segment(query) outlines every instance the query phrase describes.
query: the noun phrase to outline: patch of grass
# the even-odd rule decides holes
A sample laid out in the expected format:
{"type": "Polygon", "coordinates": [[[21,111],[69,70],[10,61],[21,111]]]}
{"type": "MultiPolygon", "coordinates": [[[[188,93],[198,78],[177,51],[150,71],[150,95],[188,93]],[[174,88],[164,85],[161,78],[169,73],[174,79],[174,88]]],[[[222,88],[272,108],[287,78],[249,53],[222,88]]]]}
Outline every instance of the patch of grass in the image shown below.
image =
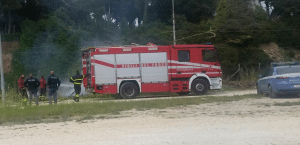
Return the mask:
{"type": "MultiPolygon", "coordinates": [[[[188,98],[176,98],[168,99],[170,98],[162,99],[145,100],[135,101],[115,101],[89,102],[79,103],[63,104],[53,105],[31,106],[27,106],[22,109],[18,105],[14,106],[6,106],[0,105],[0,124],[9,123],[21,123],[33,122],[37,123],[44,122],[51,122],[64,121],[72,119],[73,117],[80,116],[82,120],[92,119],[96,115],[106,114],[119,115],[121,111],[136,109],[136,110],[161,109],[172,107],[175,107],[191,105],[195,105],[207,103],[219,103],[226,102],[237,101],[245,99],[254,99],[261,98],[257,95],[245,95],[243,96],[217,97],[207,96],[206,99],[202,99],[202,97],[188,98]]],[[[100,120],[107,117],[99,117],[100,120]]]]}
{"type": "Polygon", "coordinates": [[[256,106],[257,104],[257,107],[264,107],[262,106],[266,107],[270,107],[272,105],[268,103],[256,103],[254,104],[250,104],[256,106]]]}
{"type": "Polygon", "coordinates": [[[91,115],[87,115],[89,116],[84,116],[79,118],[75,121],[78,121],[76,122],[87,123],[82,121],[86,120],[91,120],[95,118],[91,115]]]}
{"type": "Polygon", "coordinates": [[[84,96],[82,97],[86,98],[99,98],[103,100],[111,100],[115,98],[116,98],[116,94],[112,94],[108,93],[104,94],[99,94],[95,93],[95,94],[92,93],[84,96]]]}
{"type": "MultiPolygon", "coordinates": [[[[231,83],[229,82],[224,82],[222,85],[222,90],[227,91],[234,91],[239,89],[241,88],[238,88],[231,83]]],[[[213,92],[213,91],[217,91],[216,92],[220,90],[209,90],[213,92]]]]}
{"type": "Polygon", "coordinates": [[[97,119],[106,119],[108,117],[104,116],[101,116],[97,117],[97,119]]]}
{"type": "Polygon", "coordinates": [[[228,81],[227,80],[226,82],[227,78],[224,78],[222,89],[223,90],[228,91],[239,90],[244,89],[242,90],[251,89],[255,89],[255,85],[257,80],[258,80],[258,74],[259,74],[258,70],[257,70],[253,68],[242,68],[236,76],[237,77],[235,77],[228,81]]]}
{"type": "Polygon", "coordinates": [[[160,111],[157,113],[167,113],[167,111],[160,111]]]}
{"type": "Polygon", "coordinates": [[[288,102],[280,103],[276,103],[273,105],[278,106],[291,106],[300,105],[300,101],[296,102],[292,102],[286,101],[288,102]]]}
{"type": "Polygon", "coordinates": [[[135,110],[139,111],[145,111],[147,109],[141,108],[139,108],[135,110]]]}

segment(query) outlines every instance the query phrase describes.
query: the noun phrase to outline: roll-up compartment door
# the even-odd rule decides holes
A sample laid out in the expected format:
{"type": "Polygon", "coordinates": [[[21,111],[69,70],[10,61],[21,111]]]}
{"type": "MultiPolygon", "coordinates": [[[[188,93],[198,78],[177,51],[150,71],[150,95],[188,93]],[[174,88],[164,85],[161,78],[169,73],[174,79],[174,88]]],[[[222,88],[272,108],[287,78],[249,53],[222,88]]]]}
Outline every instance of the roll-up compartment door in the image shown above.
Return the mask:
{"type": "Polygon", "coordinates": [[[115,56],[114,54],[111,54],[107,55],[96,55],[94,56],[95,66],[95,83],[98,84],[115,84],[116,82],[116,75],[115,60],[115,56]]]}
{"type": "Polygon", "coordinates": [[[163,53],[141,53],[141,67],[142,81],[143,83],[158,82],[167,82],[168,80],[168,74],[167,57],[167,53],[165,52],[161,52],[163,53]]]}
{"type": "Polygon", "coordinates": [[[117,70],[117,77],[118,79],[127,78],[138,78],[140,77],[139,58],[139,54],[135,53],[133,54],[116,54],[117,70]]]}

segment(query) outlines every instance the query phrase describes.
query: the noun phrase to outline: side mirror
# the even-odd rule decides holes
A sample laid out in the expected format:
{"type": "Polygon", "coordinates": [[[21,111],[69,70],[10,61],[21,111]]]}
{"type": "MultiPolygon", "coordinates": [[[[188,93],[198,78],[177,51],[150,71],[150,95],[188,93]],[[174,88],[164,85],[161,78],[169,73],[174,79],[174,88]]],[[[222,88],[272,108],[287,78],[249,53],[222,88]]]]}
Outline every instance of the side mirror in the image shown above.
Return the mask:
{"type": "Polygon", "coordinates": [[[258,78],[262,78],[263,77],[260,73],[258,76],[258,78]]]}

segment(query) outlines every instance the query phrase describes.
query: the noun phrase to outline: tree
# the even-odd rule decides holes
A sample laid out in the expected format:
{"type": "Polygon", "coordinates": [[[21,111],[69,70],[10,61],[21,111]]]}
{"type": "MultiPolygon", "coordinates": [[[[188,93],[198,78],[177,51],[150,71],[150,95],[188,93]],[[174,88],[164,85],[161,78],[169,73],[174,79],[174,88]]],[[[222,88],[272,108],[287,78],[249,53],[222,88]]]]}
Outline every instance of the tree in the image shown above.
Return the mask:
{"type": "MultiPolygon", "coordinates": [[[[275,30],[272,35],[274,40],[280,45],[285,47],[289,47],[298,46],[300,45],[299,39],[300,39],[300,32],[299,28],[300,18],[300,1],[298,0],[284,0],[286,1],[278,0],[268,0],[264,2],[267,2],[269,5],[269,7],[273,7],[271,14],[269,18],[271,20],[270,25],[270,27],[274,30],[275,30]]],[[[297,48],[300,49],[300,47],[297,48]]]]}
{"type": "Polygon", "coordinates": [[[213,23],[213,28],[215,31],[216,29],[218,34],[216,38],[216,42],[222,42],[226,41],[232,44],[245,46],[246,45],[252,45],[253,43],[253,39],[256,39],[252,36],[257,32],[254,31],[259,31],[261,27],[261,25],[255,21],[254,10],[248,5],[250,5],[246,0],[246,2],[238,0],[220,0],[217,10],[217,14],[213,23]]]}
{"type": "Polygon", "coordinates": [[[194,23],[198,23],[204,20],[205,21],[213,17],[214,14],[216,9],[216,4],[215,0],[175,0],[176,8],[175,7],[176,14],[183,15],[185,15],[187,19],[187,21],[194,23]]]}
{"type": "Polygon", "coordinates": [[[224,25],[227,20],[228,16],[228,7],[227,0],[220,0],[217,7],[216,11],[217,15],[215,16],[214,21],[212,25],[212,28],[217,30],[221,29],[222,25],[224,25]]]}
{"type": "Polygon", "coordinates": [[[2,8],[0,9],[4,9],[7,13],[8,17],[8,28],[7,33],[10,34],[11,34],[12,24],[12,11],[14,11],[19,9],[23,6],[21,4],[22,0],[0,0],[2,8]]]}
{"type": "MultiPolygon", "coordinates": [[[[61,8],[56,11],[50,15],[49,19],[41,19],[37,21],[27,20],[21,24],[22,28],[22,33],[20,37],[20,49],[15,52],[13,59],[14,62],[13,69],[20,70],[28,74],[29,72],[34,73],[34,75],[48,74],[52,68],[58,75],[62,76],[67,76],[67,72],[71,72],[71,69],[79,69],[81,62],[81,55],[79,50],[80,48],[80,40],[84,36],[82,31],[78,30],[74,30],[74,21],[70,17],[66,9],[61,8]]],[[[14,71],[14,75],[17,76],[21,72],[14,71]]]]}

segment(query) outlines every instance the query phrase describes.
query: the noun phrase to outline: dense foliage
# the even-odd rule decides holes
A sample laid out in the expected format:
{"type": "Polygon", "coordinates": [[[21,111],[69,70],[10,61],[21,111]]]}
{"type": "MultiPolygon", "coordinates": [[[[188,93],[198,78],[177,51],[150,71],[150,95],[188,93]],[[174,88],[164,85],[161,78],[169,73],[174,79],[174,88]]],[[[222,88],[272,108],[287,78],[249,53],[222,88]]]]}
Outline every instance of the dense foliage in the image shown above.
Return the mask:
{"type": "MultiPolygon", "coordinates": [[[[15,34],[19,35],[20,49],[14,53],[13,62],[13,73],[9,75],[15,80],[22,73],[27,74],[31,72],[36,76],[47,75],[50,70],[54,70],[58,74],[63,77],[72,75],[75,69],[80,69],[80,48],[85,47],[99,45],[126,45],[132,43],[146,44],[150,42],[160,45],[168,45],[173,44],[172,23],[172,0],[52,0],[0,0],[0,24],[1,32],[7,34],[15,34]]],[[[300,20],[300,1],[296,0],[261,0],[261,4],[266,5],[265,9],[260,5],[252,5],[253,0],[174,0],[175,6],[176,32],[177,44],[198,44],[208,42],[212,42],[217,45],[220,55],[223,71],[225,75],[231,74],[237,70],[237,64],[241,64],[242,68],[256,68],[260,62],[263,66],[267,64],[272,60],[258,47],[262,44],[267,44],[271,42],[275,42],[283,48],[293,48],[300,49],[300,30],[299,26],[300,20]]]]}

